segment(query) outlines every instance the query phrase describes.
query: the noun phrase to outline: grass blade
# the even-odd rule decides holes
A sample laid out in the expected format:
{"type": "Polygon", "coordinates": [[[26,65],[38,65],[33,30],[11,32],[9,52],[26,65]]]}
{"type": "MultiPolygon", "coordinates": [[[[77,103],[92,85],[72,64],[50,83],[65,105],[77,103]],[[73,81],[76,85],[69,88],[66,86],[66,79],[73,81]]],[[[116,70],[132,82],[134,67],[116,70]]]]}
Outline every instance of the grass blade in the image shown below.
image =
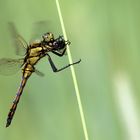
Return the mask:
{"type": "MultiPolygon", "coordinates": [[[[77,98],[78,105],[80,113],[81,119],[82,124],[85,138],[85,140],[89,140],[88,135],[87,129],[86,125],[85,118],[82,105],[81,101],[80,94],[77,81],[75,72],[74,67],[75,66],[71,66],[71,71],[74,85],[77,98]]],[[[61,12],[60,5],[59,6],[59,2],[60,1],[56,0],[56,4],[59,16],[62,29],[65,41],[66,40],[68,40],[67,37],[64,24],[63,19],[61,12]]],[[[67,51],[68,57],[70,63],[73,63],[71,53],[69,47],[67,47],[67,51]]]]}

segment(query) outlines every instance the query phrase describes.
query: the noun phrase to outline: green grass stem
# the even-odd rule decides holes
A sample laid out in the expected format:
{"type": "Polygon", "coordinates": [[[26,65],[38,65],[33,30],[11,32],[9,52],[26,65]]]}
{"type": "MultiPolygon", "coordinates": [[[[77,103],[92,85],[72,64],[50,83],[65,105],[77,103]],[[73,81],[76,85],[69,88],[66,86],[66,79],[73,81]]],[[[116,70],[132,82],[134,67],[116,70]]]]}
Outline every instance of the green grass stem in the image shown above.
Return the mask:
{"type": "MultiPolygon", "coordinates": [[[[77,98],[78,105],[81,118],[82,125],[84,133],[85,139],[85,140],[89,140],[88,135],[86,124],[84,114],[82,105],[81,101],[80,94],[77,81],[75,72],[73,64],[71,67],[71,71],[74,85],[75,90],[77,98]]],[[[60,1],[56,0],[56,4],[59,16],[62,29],[62,30],[64,37],[65,40],[68,40],[67,37],[65,28],[62,15],[61,13],[60,4],[59,6],[59,2],[60,1]]],[[[67,45],[67,51],[68,57],[70,64],[73,63],[71,53],[69,48],[67,45]]]]}

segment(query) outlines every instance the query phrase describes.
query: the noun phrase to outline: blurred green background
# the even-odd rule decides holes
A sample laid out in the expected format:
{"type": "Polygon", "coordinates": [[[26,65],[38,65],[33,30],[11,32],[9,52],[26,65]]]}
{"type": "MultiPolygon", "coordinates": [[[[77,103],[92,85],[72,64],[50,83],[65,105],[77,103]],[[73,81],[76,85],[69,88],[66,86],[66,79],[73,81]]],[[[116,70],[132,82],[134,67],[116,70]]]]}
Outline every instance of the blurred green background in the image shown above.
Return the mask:
{"type": "MultiPolygon", "coordinates": [[[[74,62],[80,58],[83,60],[79,65],[74,66],[76,73],[86,122],[89,140],[139,140],[140,124],[140,113],[139,109],[140,103],[140,85],[139,87],[140,79],[140,61],[140,25],[140,1],[136,0],[86,0],[77,1],[73,0],[60,0],[60,4],[68,38],[71,42],[70,48],[74,62]]],[[[41,78],[34,74],[30,78],[26,86],[19,104],[11,126],[5,129],[5,125],[8,112],[21,80],[21,71],[14,75],[10,76],[0,76],[0,140],[81,140],[85,140],[83,131],[77,102],[70,69],[64,71],[59,73],[53,73],[46,58],[44,58],[37,66],[38,69],[45,73],[45,77],[41,78]]],[[[39,27],[45,29],[44,32],[51,31],[57,36],[62,34],[61,28],[56,6],[55,1],[51,0],[0,0],[0,57],[17,58],[20,57],[15,55],[11,42],[11,37],[8,28],[8,21],[13,22],[22,36],[28,41],[30,40],[34,23],[41,21],[50,21],[47,27],[39,27]]],[[[60,67],[68,63],[67,55],[61,58],[52,55],[52,57],[57,66],[60,67]]]]}

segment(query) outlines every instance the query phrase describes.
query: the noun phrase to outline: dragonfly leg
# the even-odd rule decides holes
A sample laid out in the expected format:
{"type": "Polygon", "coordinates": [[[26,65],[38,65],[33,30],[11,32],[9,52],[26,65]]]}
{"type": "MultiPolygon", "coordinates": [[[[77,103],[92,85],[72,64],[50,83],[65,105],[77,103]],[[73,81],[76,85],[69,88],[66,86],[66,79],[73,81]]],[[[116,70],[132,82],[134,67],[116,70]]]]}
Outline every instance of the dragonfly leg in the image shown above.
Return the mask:
{"type": "Polygon", "coordinates": [[[66,52],[66,48],[63,48],[65,49],[61,52],[57,51],[53,51],[51,52],[58,56],[62,57],[65,53],[66,52]]]}
{"type": "Polygon", "coordinates": [[[77,64],[81,62],[81,58],[80,60],[75,62],[71,64],[69,64],[59,69],[57,69],[54,63],[49,55],[47,54],[49,62],[54,73],[55,72],[59,72],[71,66],[72,65],[73,65],[77,64]]]}
{"type": "MultiPolygon", "coordinates": [[[[52,54],[53,53],[58,56],[62,57],[65,53],[67,48],[65,48],[68,46],[65,46],[65,47],[62,51],[56,50],[52,50],[52,54]]],[[[71,43],[68,39],[66,42],[65,40],[65,45],[70,45],[71,43]]]]}

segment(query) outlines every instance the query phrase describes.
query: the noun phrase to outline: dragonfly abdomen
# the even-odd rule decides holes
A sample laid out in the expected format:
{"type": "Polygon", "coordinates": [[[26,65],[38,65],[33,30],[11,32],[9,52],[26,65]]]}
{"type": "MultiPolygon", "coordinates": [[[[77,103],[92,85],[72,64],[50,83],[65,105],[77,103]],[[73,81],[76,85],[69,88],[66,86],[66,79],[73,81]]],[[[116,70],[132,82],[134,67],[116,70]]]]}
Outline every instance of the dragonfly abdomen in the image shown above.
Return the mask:
{"type": "Polygon", "coordinates": [[[13,102],[13,104],[8,115],[6,127],[8,127],[11,123],[13,117],[16,110],[17,106],[18,103],[22,94],[24,87],[26,83],[27,79],[23,78],[22,79],[19,89],[13,102]]]}

